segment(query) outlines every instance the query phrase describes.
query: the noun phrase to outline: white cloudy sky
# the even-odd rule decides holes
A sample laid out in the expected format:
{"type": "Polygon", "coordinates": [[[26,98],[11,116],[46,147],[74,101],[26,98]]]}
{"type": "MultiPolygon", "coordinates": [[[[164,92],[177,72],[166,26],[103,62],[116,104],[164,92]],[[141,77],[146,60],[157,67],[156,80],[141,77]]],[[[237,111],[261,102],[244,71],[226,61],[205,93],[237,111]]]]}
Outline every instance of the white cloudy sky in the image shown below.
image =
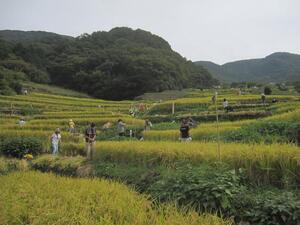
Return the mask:
{"type": "Polygon", "coordinates": [[[300,54],[300,0],[0,0],[0,29],[37,30],[49,31],[73,36],[77,36],[83,33],[90,33],[94,31],[103,30],[107,31],[116,26],[125,26],[144,29],[163,37],[170,43],[173,49],[188,59],[193,60],[208,60],[220,63],[241,59],[263,57],[275,51],[286,51],[300,54]]]}

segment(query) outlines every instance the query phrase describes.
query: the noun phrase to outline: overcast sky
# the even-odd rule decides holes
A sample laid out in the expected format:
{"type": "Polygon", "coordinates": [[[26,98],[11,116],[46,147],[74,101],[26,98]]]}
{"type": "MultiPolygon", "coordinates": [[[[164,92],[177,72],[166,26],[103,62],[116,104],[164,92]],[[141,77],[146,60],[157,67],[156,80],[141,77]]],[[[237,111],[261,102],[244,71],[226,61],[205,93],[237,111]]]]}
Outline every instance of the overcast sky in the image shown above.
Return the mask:
{"type": "Polygon", "coordinates": [[[164,38],[170,43],[173,49],[188,59],[193,60],[208,60],[221,63],[242,59],[263,57],[276,51],[285,51],[300,54],[300,0],[0,0],[0,29],[31,30],[40,30],[75,36],[85,33],[102,30],[107,31],[114,27],[123,26],[147,30],[164,38]]]}

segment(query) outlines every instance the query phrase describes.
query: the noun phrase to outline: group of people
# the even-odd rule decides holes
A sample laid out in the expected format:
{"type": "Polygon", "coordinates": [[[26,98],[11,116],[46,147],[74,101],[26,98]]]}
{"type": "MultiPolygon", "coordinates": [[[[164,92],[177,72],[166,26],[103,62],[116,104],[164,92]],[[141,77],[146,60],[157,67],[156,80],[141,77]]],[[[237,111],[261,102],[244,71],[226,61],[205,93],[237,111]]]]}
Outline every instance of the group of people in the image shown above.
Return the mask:
{"type": "MultiPolygon", "coordinates": [[[[96,124],[92,122],[89,126],[90,127],[86,128],[84,133],[85,145],[87,156],[88,159],[92,159],[93,157],[94,148],[97,134],[96,131],[96,124]]],[[[51,140],[52,154],[55,155],[58,153],[59,144],[61,141],[61,132],[59,128],[56,128],[54,132],[51,136],[51,140]]],[[[123,137],[125,136],[126,128],[126,123],[121,119],[119,119],[116,126],[117,132],[119,137],[123,137]]],[[[74,122],[71,118],[69,121],[69,132],[74,134],[75,130],[75,124],[74,122]]],[[[149,122],[150,121],[146,122],[149,123],[149,122]]],[[[109,126],[106,124],[105,124],[105,125],[109,126]]]]}
{"type": "MultiPolygon", "coordinates": [[[[94,148],[96,140],[96,123],[91,123],[88,128],[86,128],[84,133],[85,145],[87,156],[87,158],[91,160],[94,154],[94,148]]],[[[188,142],[192,140],[192,138],[190,135],[190,129],[197,126],[197,122],[190,117],[182,120],[179,130],[180,134],[179,140],[183,142],[188,142]]],[[[55,156],[58,152],[59,148],[59,144],[61,141],[61,132],[59,128],[56,128],[54,132],[51,136],[51,142],[52,152],[55,156]]],[[[126,124],[121,118],[117,121],[116,128],[117,134],[120,138],[126,136],[126,124]]],[[[228,101],[225,97],[223,100],[223,107],[226,112],[233,111],[233,108],[229,105],[228,101]]],[[[69,132],[73,134],[75,133],[75,123],[71,118],[68,123],[69,127],[69,132]]],[[[144,131],[150,130],[153,125],[150,120],[146,119],[144,125],[144,131]]],[[[20,126],[24,126],[26,122],[24,117],[21,117],[18,123],[20,126]]],[[[113,127],[111,122],[108,122],[101,127],[104,129],[113,127]]],[[[266,98],[263,93],[261,96],[262,103],[265,104],[266,98]]],[[[212,100],[214,104],[216,101],[216,96],[212,96],[212,100]]],[[[144,104],[140,107],[143,109],[144,104]]],[[[128,136],[132,137],[132,133],[128,136]]],[[[143,141],[143,138],[139,139],[143,141]]]]}
{"type": "MultiPolygon", "coordinates": [[[[89,127],[85,129],[85,141],[86,145],[85,145],[87,156],[88,159],[92,159],[93,155],[93,151],[96,139],[96,127],[95,123],[91,123],[89,127]]],[[[54,132],[51,136],[51,142],[52,154],[54,155],[58,154],[59,146],[59,145],[61,141],[61,133],[60,128],[56,128],[54,132]]],[[[70,130],[70,132],[74,132],[73,129],[75,129],[75,124],[71,119],[69,122],[70,130]]]]}
{"type": "MultiPolygon", "coordinates": [[[[230,106],[228,101],[225,97],[223,100],[223,103],[222,104],[224,109],[226,113],[231,112],[235,111],[234,110],[232,106],[230,106]]],[[[261,100],[262,104],[264,104],[265,106],[266,102],[266,96],[263,92],[261,95],[261,100]]],[[[215,94],[212,98],[212,101],[214,105],[216,102],[216,97],[215,94]]],[[[277,101],[277,99],[273,98],[272,101],[272,103],[276,103],[277,101]]]]}

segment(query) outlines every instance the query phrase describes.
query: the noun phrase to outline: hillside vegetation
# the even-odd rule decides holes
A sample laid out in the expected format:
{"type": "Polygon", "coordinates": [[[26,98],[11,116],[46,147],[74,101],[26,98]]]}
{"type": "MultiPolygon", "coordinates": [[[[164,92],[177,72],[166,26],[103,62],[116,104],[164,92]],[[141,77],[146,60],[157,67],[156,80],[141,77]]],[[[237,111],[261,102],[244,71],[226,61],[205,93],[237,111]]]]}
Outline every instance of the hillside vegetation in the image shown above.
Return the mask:
{"type": "Polygon", "coordinates": [[[228,63],[221,65],[216,64],[212,62],[206,61],[201,61],[195,62],[196,65],[200,65],[207,69],[214,77],[220,80],[232,82],[244,81],[267,82],[280,82],[295,81],[300,80],[300,55],[288,53],[281,52],[277,52],[265,57],[266,58],[256,59],[242,60],[228,63]]]}
{"type": "Polygon", "coordinates": [[[131,99],[146,92],[157,92],[172,89],[180,89],[190,87],[202,88],[211,86],[217,82],[204,68],[196,66],[171,49],[167,41],[160,37],[139,29],[135,30],[123,27],[113,29],[108,32],[100,31],[90,34],[84,34],[75,38],[44,32],[0,31],[0,86],[4,87],[0,94],[9,94],[20,91],[20,83],[25,80],[41,83],[53,84],[86,93],[95,97],[118,100],[125,99],[131,99]]]}

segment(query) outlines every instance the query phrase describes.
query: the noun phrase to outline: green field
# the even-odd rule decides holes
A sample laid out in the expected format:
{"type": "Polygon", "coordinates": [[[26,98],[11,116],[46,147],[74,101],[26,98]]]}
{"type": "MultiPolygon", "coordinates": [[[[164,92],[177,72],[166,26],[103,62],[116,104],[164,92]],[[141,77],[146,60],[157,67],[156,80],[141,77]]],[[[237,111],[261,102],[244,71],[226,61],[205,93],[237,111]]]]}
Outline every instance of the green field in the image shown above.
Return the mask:
{"type": "Polygon", "coordinates": [[[261,102],[259,94],[253,93],[238,95],[236,90],[230,89],[218,90],[219,95],[215,106],[210,99],[215,90],[188,90],[158,94],[148,94],[135,101],[106,101],[67,91],[35,87],[28,95],[0,96],[0,183],[0,224],[248,224],[280,224],[295,225],[300,224],[300,152],[299,148],[300,134],[300,96],[292,92],[268,96],[265,105],[261,102]],[[87,161],[84,143],[84,130],[91,122],[95,122],[97,129],[97,141],[93,160],[87,161]],[[181,119],[190,117],[199,123],[191,131],[192,143],[179,143],[179,128],[181,119]],[[56,128],[60,128],[62,137],[58,156],[51,156],[50,137],[56,128]],[[127,125],[125,137],[117,137],[116,122],[121,118],[127,125]],[[134,118],[129,113],[129,109],[143,103],[147,109],[142,112],[137,112],[134,118]],[[222,105],[223,98],[228,99],[233,112],[224,112],[222,105]],[[68,123],[71,118],[76,123],[74,135],[68,132],[68,123]],[[151,130],[143,131],[144,119],[150,119],[153,124],[151,130]],[[25,153],[33,153],[33,160],[24,160],[25,153]],[[22,127],[17,122],[21,116],[27,121],[22,127]],[[113,126],[106,129],[101,126],[109,121],[113,126]],[[13,159],[11,155],[17,155],[19,159],[13,159]],[[131,129],[133,136],[128,136],[131,129]]]}

